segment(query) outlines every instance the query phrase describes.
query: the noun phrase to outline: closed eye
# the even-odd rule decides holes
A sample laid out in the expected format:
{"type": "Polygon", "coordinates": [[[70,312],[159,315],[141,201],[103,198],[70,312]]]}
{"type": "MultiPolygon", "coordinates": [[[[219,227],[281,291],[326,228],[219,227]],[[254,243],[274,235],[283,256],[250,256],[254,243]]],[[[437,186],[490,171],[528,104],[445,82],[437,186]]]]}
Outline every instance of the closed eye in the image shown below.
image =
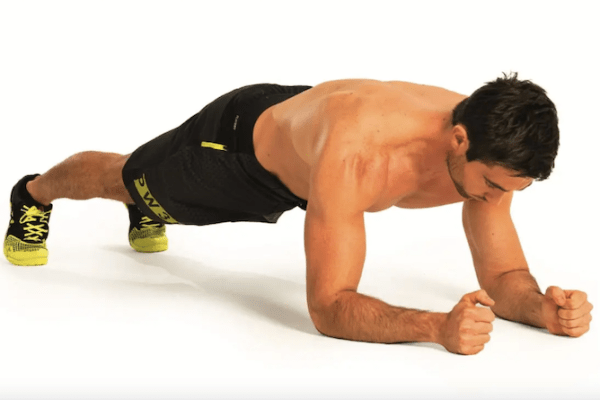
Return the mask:
{"type": "Polygon", "coordinates": [[[484,177],[486,183],[489,187],[498,189],[504,192],[508,192],[509,191],[503,188],[499,185],[491,181],[486,177],[484,177]]]}

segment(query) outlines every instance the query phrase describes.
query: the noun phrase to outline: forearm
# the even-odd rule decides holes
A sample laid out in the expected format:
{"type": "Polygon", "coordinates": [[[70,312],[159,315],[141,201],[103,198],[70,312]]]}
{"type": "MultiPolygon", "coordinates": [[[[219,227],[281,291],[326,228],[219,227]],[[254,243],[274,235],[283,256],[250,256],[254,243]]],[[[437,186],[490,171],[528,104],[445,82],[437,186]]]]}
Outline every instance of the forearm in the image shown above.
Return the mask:
{"type": "Polygon", "coordinates": [[[440,328],[445,320],[446,313],[433,313],[424,311],[391,306],[380,300],[351,291],[347,291],[339,294],[336,300],[327,310],[322,312],[318,318],[317,328],[325,335],[344,339],[360,341],[384,343],[415,342],[434,342],[439,343],[440,328]]]}
{"type": "Polygon", "coordinates": [[[489,295],[495,302],[492,311],[498,316],[505,319],[533,326],[545,328],[546,327],[542,321],[542,304],[543,296],[537,283],[533,276],[528,271],[522,270],[508,272],[498,277],[493,284],[489,288],[485,288],[489,295]]]}

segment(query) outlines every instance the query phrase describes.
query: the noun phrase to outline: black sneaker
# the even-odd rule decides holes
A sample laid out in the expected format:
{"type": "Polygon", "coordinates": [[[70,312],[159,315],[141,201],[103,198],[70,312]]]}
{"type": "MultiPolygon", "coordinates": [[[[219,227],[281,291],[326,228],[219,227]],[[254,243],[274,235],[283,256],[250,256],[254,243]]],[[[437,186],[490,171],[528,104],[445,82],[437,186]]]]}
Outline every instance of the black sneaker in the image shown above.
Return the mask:
{"type": "Polygon", "coordinates": [[[140,211],[136,205],[130,205],[126,204],[129,214],[130,221],[129,234],[129,241],[132,248],[139,252],[147,253],[164,251],[168,249],[168,239],[166,235],[166,229],[164,224],[155,221],[146,216],[140,211]]]}
{"type": "Polygon", "coordinates": [[[45,206],[35,201],[26,189],[26,183],[38,176],[39,174],[24,176],[13,188],[10,196],[11,217],[9,227],[4,242],[4,254],[8,261],[15,265],[22,266],[34,266],[47,264],[48,258],[48,251],[46,246],[49,230],[49,221],[53,205],[45,206]]]}

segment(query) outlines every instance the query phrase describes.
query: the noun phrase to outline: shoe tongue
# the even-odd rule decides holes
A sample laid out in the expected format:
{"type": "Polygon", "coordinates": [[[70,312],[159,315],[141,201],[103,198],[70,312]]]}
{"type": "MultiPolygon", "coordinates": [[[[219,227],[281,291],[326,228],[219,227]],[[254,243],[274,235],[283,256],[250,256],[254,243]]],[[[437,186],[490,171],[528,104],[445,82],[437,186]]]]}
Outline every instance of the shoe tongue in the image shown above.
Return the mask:
{"type": "Polygon", "coordinates": [[[41,206],[33,205],[34,206],[29,206],[29,207],[25,213],[31,216],[39,216],[39,214],[44,212],[43,208],[41,206]]]}
{"type": "Polygon", "coordinates": [[[29,181],[34,179],[37,175],[26,176],[20,183],[20,187],[18,189],[18,197],[27,204],[32,204],[37,208],[42,211],[47,211],[45,210],[50,207],[45,206],[34,199],[31,195],[27,189],[26,185],[29,181]]]}

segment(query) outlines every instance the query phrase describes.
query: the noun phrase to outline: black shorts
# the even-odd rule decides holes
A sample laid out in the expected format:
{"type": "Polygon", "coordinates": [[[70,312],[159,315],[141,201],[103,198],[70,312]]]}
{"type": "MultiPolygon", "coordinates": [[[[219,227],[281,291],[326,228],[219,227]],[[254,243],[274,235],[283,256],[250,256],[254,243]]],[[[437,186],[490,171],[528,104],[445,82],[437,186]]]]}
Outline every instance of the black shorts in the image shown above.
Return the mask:
{"type": "Polygon", "coordinates": [[[264,110],[312,87],[309,86],[284,86],[272,84],[259,84],[247,86],[231,91],[212,102],[177,128],[163,134],[143,145],[133,152],[123,168],[122,174],[125,185],[136,204],[144,214],[156,221],[172,224],[205,225],[223,222],[247,221],[275,223],[284,212],[298,206],[306,210],[306,200],[297,197],[275,176],[261,166],[255,156],[252,137],[255,123],[264,110]]]}

